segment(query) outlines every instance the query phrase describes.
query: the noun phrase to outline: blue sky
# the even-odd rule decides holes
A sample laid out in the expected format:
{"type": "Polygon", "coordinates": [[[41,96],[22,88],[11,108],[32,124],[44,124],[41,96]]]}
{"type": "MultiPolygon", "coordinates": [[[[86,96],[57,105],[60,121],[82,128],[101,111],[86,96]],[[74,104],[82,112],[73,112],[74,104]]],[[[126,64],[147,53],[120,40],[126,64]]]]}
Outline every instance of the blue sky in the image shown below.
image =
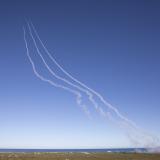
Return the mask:
{"type": "MultiPolygon", "coordinates": [[[[160,97],[160,74],[159,70],[160,66],[160,44],[160,18],[159,20],[160,13],[159,9],[160,5],[159,1],[120,1],[116,0],[110,1],[83,0],[79,1],[61,1],[16,1],[12,2],[2,1],[0,8],[1,29],[0,32],[0,76],[0,98],[0,148],[10,147],[15,148],[90,148],[113,147],[130,147],[134,146],[128,139],[124,131],[96,113],[92,105],[87,106],[91,109],[93,118],[90,120],[76,103],[73,95],[61,89],[55,88],[35,77],[28,59],[27,59],[22,27],[26,26],[25,19],[31,19],[48,49],[56,58],[59,63],[70,73],[75,77],[103,95],[108,101],[119,109],[121,113],[133,121],[145,130],[159,137],[160,133],[159,121],[160,123],[160,97]]],[[[35,58],[36,63],[39,64],[39,60],[35,58]]],[[[43,73],[43,68],[41,65],[40,69],[43,73]]],[[[30,54],[35,54],[33,49],[30,54]]]]}

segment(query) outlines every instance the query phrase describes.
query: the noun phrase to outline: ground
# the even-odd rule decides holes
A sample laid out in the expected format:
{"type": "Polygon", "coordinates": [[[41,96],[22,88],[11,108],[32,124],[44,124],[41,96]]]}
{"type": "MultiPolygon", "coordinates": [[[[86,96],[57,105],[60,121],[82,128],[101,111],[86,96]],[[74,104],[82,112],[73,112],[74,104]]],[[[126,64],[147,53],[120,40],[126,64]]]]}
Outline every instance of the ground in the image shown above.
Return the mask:
{"type": "Polygon", "coordinates": [[[138,153],[90,153],[86,152],[80,153],[71,153],[73,152],[65,153],[42,153],[37,152],[33,153],[0,153],[0,160],[160,160],[160,154],[156,154],[138,153]]]}

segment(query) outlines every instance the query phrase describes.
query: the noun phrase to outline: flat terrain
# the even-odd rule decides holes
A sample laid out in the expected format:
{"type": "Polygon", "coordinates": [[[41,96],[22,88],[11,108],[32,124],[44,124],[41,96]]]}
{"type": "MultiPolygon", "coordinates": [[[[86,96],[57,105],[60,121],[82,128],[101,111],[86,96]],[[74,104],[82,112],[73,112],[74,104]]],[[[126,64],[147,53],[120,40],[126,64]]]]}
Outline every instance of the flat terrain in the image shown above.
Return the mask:
{"type": "Polygon", "coordinates": [[[160,160],[160,154],[153,154],[135,153],[90,153],[86,152],[80,153],[71,153],[73,152],[65,153],[42,153],[37,152],[33,153],[0,153],[0,160],[160,160]]]}

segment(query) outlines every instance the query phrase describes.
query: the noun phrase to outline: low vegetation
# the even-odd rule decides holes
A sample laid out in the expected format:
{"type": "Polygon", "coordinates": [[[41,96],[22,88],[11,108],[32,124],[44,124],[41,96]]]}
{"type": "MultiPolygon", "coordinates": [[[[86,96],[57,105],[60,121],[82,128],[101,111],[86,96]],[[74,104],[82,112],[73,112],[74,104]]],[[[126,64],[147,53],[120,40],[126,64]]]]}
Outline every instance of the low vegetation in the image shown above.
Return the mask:
{"type": "Polygon", "coordinates": [[[89,152],[77,153],[72,152],[66,153],[42,153],[36,152],[34,153],[0,153],[0,160],[160,160],[160,154],[152,154],[134,153],[87,153],[89,152]]]}

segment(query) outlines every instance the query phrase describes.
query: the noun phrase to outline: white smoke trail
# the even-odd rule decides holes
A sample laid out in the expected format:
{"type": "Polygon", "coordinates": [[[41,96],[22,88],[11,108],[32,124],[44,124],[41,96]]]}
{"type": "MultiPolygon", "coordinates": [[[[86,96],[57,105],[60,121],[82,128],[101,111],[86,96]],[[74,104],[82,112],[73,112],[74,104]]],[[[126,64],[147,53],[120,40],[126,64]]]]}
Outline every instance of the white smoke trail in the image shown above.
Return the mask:
{"type": "Polygon", "coordinates": [[[54,64],[66,75],[72,80],[80,85],[76,85],[69,81],[61,77],[56,75],[49,67],[45,61],[38,48],[34,38],[31,31],[30,27],[29,25],[30,34],[33,40],[36,47],[38,53],[46,67],[50,72],[53,75],[58,79],[59,79],[65,82],[71,86],[76,88],[81,91],[85,92],[89,97],[89,99],[93,104],[96,109],[98,108],[99,113],[104,116],[110,115],[108,116],[112,118],[110,112],[104,112],[102,108],[99,107],[97,103],[94,99],[94,96],[98,97],[103,104],[113,111],[114,115],[115,113],[117,117],[120,118],[121,122],[119,122],[116,120],[115,120],[119,125],[119,126],[124,128],[126,129],[129,136],[133,143],[134,140],[135,142],[136,143],[142,145],[143,141],[147,141],[143,146],[149,145],[150,147],[150,144],[155,144],[155,140],[153,136],[149,135],[149,134],[144,132],[132,121],[127,118],[121,114],[117,108],[113,106],[109,103],[97,92],[75,78],[66,71],[59,64],[52,56],[49,52],[40,38],[33,24],[31,23],[33,29],[36,36],[40,42],[44,49],[47,54],[54,64]],[[142,139],[139,139],[140,138],[142,139]]]}
{"type": "MultiPolygon", "coordinates": [[[[120,119],[126,122],[130,125],[131,125],[135,128],[138,128],[138,126],[132,121],[128,119],[119,112],[118,109],[113,106],[109,103],[97,92],[86,85],[75,78],[64,69],[63,68],[52,56],[42,41],[36,29],[35,28],[35,27],[31,21],[30,22],[35,33],[37,37],[44,49],[47,54],[54,64],[66,75],[75,82],[79,84],[80,85],[85,88],[83,91],[85,91],[88,96],[89,94],[90,100],[94,103],[95,103],[96,108],[98,108],[98,106],[93,99],[93,95],[94,93],[101,101],[102,102],[103,102],[105,106],[109,107],[113,112],[115,112],[120,119]],[[87,91],[89,90],[90,92],[87,91]],[[92,92],[93,94],[91,94],[92,92]]],[[[76,86],[78,89],[79,87],[77,85],[73,85],[76,86]]],[[[80,89],[82,90],[82,88],[80,88],[80,89]]],[[[100,109],[101,111],[103,110],[101,109],[100,109]]]]}
{"type": "Polygon", "coordinates": [[[24,27],[23,29],[24,33],[24,37],[25,45],[27,52],[27,56],[31,64],[34,74],[41,80],[48,83],[53,86],[59,88],[63,89],[69,92],[70,92],[76,96],[76,100],[77,104],[81,107],[88,116],[90,119],[90,114],[85,105],[82,104],[82,100],[81,99],[82,95],[77,91],[71,89],[62,85],[57,84],[52,81],[48,79],[47,79],[38,73],[36,69],[35,65],[29,53],[28,44],[26,38],[26,32],[24,27]]]}
{"type": "Polygon", "coordinates": [[[99,113],[104,116],[104,113],[102,114],[102,110],[104,110],[100,107],[99,107],[95,100],[93,98],[93,94],[87,90],[79,86],[74,84],[66,79],[59,76],[54,72],[53,71],[49,66],[45,60],[38,47],[34,37],[32,33],[31,27],[30,27],[29,23],[27,23],[28,25],[30,35],[36,48],[37,52],[41,59],[43,63],[47,69],[51,74],[51,75],[60,80],[73,87],[79,90],[80,91],[85,92],[88,96],[90,101],[93,105],[98,112],[99,110],[99,113]]]}

